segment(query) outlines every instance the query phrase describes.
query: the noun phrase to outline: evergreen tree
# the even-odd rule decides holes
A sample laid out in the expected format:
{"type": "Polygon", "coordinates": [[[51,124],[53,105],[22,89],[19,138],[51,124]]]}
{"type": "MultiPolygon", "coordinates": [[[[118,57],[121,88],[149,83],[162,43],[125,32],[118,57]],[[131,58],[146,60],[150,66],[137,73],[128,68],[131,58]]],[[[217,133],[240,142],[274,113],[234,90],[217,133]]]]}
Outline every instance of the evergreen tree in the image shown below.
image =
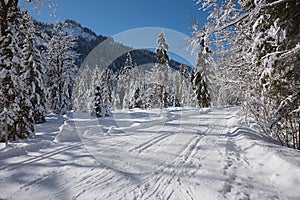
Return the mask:
{"type": "Polygon", "coordinates": [[[109,69],[107,69],[103,71],[101,77],[101,81],[100,86],[101,84],[101,91],[103,103],[103,110],[104,116],[109,116],[109,111],[111,107],[112,103],[112,86],[111,75],[112,71],[109,69]]]}
{"type": "Polygon", "coordinates": [[[74,92],[73,108],[75,112],[78,111],[89,112],[89,99],[91,99],[91,87],[92,73],[89,67],[86,67],[78,77],[75,82],[74,92]]]}
{"type": "Polygon", "coordinates": [[[109,116],[109,112],[112,105],[112,83],[111,79],[112,73],[110,69],[107,69],[101,72],[98,67],[96,67],[93,74],[92,81],[91,80],[93,90],[95,91],[91,100],[91,115],[96,117],[109,116]]]}
{"type": "Polygon", "coordinates": [[[172,98],[172,103],[171,101],[172,106],[176,107],[180,107],[183,100],[182,98],[183,96],[182,80],[181,73],[178,71],[177,71],[173,73],[172,80],[173,85],[172,89],[169,93],[172,98]]]}
{"type": "Polygon", "coordinates": [[[197,105],[200,107],[210,107],[211,103],[211,96],[209,91],[208,88],[207,81],[208,83],[207,74],[207,60],[205,60],[205,56],[202,54],[206,52],[200,51],[198,54],[197,62],[196,67],[196,71],[194,79],[195,91],[197,99],[197,105]]]}
{"type": "Polygon", "coordinates": [[[47,70],[47,77],[48,97],[50,104],[50,109],[54,112],[58,114],[64,114],[68,111],[72,109],[72,90],[76,76],[78,68],[76,64],[76,59],[78,56],[74,51],[75,45],[76,47],[75,39],[73,36],[63,32],[63,28],[65,24],[57,24],[55,28],[51,39],[49,43],[48,56],[49,54],[49,66],[47,70]]]}
{"type": "Polygon", "coordinates": [[[192,70],[190,72],[187,66],[186,66],[182,64],[180,67],[180,74],[179,78],[180,86],[180,91],[179,95],[180,95],[179,99],[180,105],[184,106],[188,106],[191,107],[194,100],[194,91],[192,90],[193,84],[192,86],[192,82],[190,82],[190,78],[192,70]]]}
{"type": "Polygon", "coordinates": [[[142,106],[143,109],[150,108],[154,107],[153,106],[153,90],[152,88],[153,86],[151,77],[150,79],[151,73],[141,72],[141,76],[140,74],[141,80],[141,84],[139,92],[142,106]]]}
{"type": "Polygon", "coordinates": [[[1,27],[0,44],[0,82],[0,103],[1,137],[1,142],[6,142],[10,139],[15,139],[13,128],[15,121],[16,110],[12,107],[16,107],[15,102],[16,95],[15,88],[12,77],[12,72],[14,64],[13,61],[15,51],[14,47],[16,46],[15,35],[15,30],[13,26],[14,21],[16,16],[17,3],[13,1],[5,2],[1,1],[0,18],[1,27]]]}
{"type": "MultiPolygon", "coordinates": [[[[8,1],[6,5],[5,2],[1,2],[1,27],[0,44],[1,48],[0,61],[0,80],[1,84],[0,89],[0,99],[1,101],[0,106],[1,110],[0,115],[1,125],[1,135],[0,140],[3,141],[8,142],[8,140],[16,140],[17,137],[22,139],[34,135],[34,111],[31,100],[33,85],[30,80],[30,72],[34,71],[35,65],[27,64],[33,60],[33,56],[28,56],[27,52],[28,46],[34,42],[29,36],[28,30],[24,26],[23,20],[24,21],[28,20],[28,15],[21,15],[20,11],[16,8],[18,2],[8,1]]],[[[32,26],[29,22],[27,27],[32,26]]]]}
{"type": "Polygon", "coordinates": [[[154,103],[156,104],[155,107],[164,108],[168,106],[169,105],[168,98],[168,86],[169,82],[168,78],[169,72],[169,67],[168,63],[170,59],[167,53],[169,47],[167,43],[166,42],[165,37],[163,32],[162,31],[159,35],[158,40],[157,39],[158,46],[156,50],[157,64],[153,67],[152,74],[152,81],[154,85],[152,92],[154,103]]]}
{"type": "MultiPolygon", "coordinates": [[[[40,63],[39,53],[35,46],[34,29],[32,21],[27,12],[21,13],[18,8],[19,0],[8,0],[4,1],[0,1],[0,87],[0,128],[1,130],[0,141],[6,143],[10,140],[22,139],[30,136],[34,136],[34,121],[39,122],[44,121],[45,110],[43,95],[43,87],[41,83],[42,77],[40,76],[42,73],[40,63]]],[[[33,3],[38,3],[42,1],[37,0],[33,3]]]]}
{"type": "Polygon", "coordinates": [[[20,27],[23,32],[22,38],[24,42],[23,47],[24,63],[26,72],[24,77],[26,84],[29,88],[28,95],[30,96],[30,100],[33,111],[34,119],[35,123],[42,123],[46,121],[45,119],[46,111],[47,111],[46,104],[45,92],[44,83],[44,70],[42,65],[40,53],[35,44],[36,39],[35,34],[35,27],[32,20],[27,11],[21,13],[20,18],[21,20],[20,27]]]}
{"type": "Polygon", "coordinates": [[[99,67],[96,65],[94,70],[93,71],[92,77],[90,81],[90,90],[91,92],[89,96],[88,94],[88,105],[89,111],[91,115],[92,116],[96,116],[94,103],[95,97],[96,92],[97,94],[97,89],[95,88],[99,87],[99,91],[101,96],[101,107],[103,107],[102,104],[102,100],[101,83],[101,78],[102,72],[101,72],[99,67]]]}
{"type": "Polygon", "coordinates": [[[142,101],[141,97],[142,93],[141,88],[142,87],[141,84],[140,73],[138,68],[135,63],[135,67],[133,69],[132,77],[130,86],[130,90],[129,94],[130,102],[129,108],[142,108],[142,101]]]}
{"type": "Polygon", "coordinates": [[[103,106],[103,102],[101,92],[101,88],[97,83],[95,88],[95,92],[92,104],[93,106],[92,115],[94,115],[98,118],[102,117],[103,106]]]}
{"type": "Polygon", "coordinates": [[[119,98],[120,106],[120,108],[126,109],[130,108],[130,103],[132,94],[131,87],[132,89],[133,71],[134,65],[133,65],[131,56],[129,52],[128,51],[124,65],[120,71],[118,78],[117,89],[117,94],[119,98]]]}
{"type": "Polygon", "coordinates": [[[195,78],[195,71],[196,70],[192,69],[187,81],[188,81],[188,92],[189,96],[187,104],[187,106],[192,107],[196,107],[197,103],[197,100],[195,92],[194,80],[195,78]]]}
{"type": "Polygon", "coordinates": [[[120,73],[124,74],[126,71],[131,70],[132,70],[134,66],[132,60],[130,52],[128,52],[126,56],[126,58],[123,69],[122,68],[123,72],[120,73]]]}
{"type": "Polygon", "coordinates": [[[169,48],[169,47],[165,39],[164,33],[162,32],[160,32],[157,42],[158,46],[156,50],[156,55],[158,63],[162,65],[168,64],[168,63],[170,60],[167,52],[169,48]]]}

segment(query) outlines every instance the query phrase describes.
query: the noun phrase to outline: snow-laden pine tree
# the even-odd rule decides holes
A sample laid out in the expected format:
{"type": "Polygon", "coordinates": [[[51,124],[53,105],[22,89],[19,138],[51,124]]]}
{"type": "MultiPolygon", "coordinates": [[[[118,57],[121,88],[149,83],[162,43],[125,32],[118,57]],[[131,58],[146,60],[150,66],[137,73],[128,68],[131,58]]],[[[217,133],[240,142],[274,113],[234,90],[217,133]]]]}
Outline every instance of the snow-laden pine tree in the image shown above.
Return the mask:
{"type": "Polygon", "coordinates": [[[153,102],[155,107],[162,108],[168,107],[169,103],[168,100],[169,72],[169,67],[168,63],[170,60],[168,55],[168,51],[169,47],[167,43],[163,32],[160,32],[157,42],[158,45],[156,50],[157,64],[153,67],[152,72],[152,79],[153,89],[152,87],[153,102]]]}
{"type": "Polygon", "coordinates": [[[85,67],[85,68],[77,78],[75,82],[75,84],[73,94],[73,110],[76,112],[80,111],[85,112],[89,112],[89,99],[93,98],[92,97],[91,87],[92,73],[89,67],[85,67]]]}
{"type": "Polygon", "coordinates": [[[93,70],[93,74],[91,79],[92,80],[88,82],[92,84],[88,87],[93,91],[91,98],[89,97],[87,98],[88,102],[87,103],[89,106],[91,115],[96,117],[109,116],[110,114],[110,110],[112,106],[112,71],[109,69],[105,69],[107,70],[100,71],[99,67],[97,67],[93,70]]]}
{"type": "MultiPolygon", "coordinates": [[[[91,92],[89,96],[88,94],[88,106],[90,114],[95,117],[96,116],[95,105],[95,96],[97,92],[99,92],[101,97],[101,102],[97,102],[100,107],[102,108],[103,107],[102,97],[101,90],[101,77],[102,71],[101,73],[100,68],[96,65],[92,72],[92,76],[90,81],[90,85],[89,87],[91,92]],[[99,90],[95,88],[99,87],[99,90]]],[[[101,112],[102,112],[102,110],[101,108],[101,112]]]]}
{"type": "Polygon", "coordinates": [[[152,76],[151,75],[153,74],[144,71],[140,71],[140,80],[141,84],[139,92],[141,103],[143,109],[148,109],[153,108],[153,91],[152,86],[153,88],[152,79],[151,81],[152,76]]]}
{"type": "Polygon", "coordinates": [[[194,83],[195,75],[195,69],[192,69],[188,78],[189,80],[188,79],[189,84],[188,91],[189,96],[187,104],[188,107],[196,107],[197,103],[197,100],[196,95],[194,91],[195,91],[194,83]]]}
{"type": "Polygon", "coordinates": [[[135,64],[133,69],[132,72],[132,77],[130,87],[130,91],[129,95],[130,101],[129,108],[142,108],[143,106],[142,97],[143,93],[142,95],[143,90],[141,89],[142,87],[141,77],[140,72],[136,64],[135,64]]]}
{"type": "MultiPolygon", "coordinates": [[[[22,50],[20,46],[20,42],[18,36],[18,32],[17,25],[15,24],[18,11],[16,7],[3,7],[3,3],[1,3],[1,24],[0,47],[0,82],[1,80],[0,89],[0,102],[1,138],[2,142],[10,140],[16,140],[17,136],[21,138],[24,138],[29,135],[32,134],[32,130],[28,130],[28,133],[22,133],[18,134],[16,131],[20,127],[24,127],[27,121],[21,120],[18,126],[17,124],[18,120],[23,113],[24,112],[20,113],[21,109],[21,105],[24,101],[20,93],[21,91],[22,85],[20,85],[20,81],[19,77],[21,73],[23,67],[22,62],[22,50]]],[[[32,113],[27,113],[25,114],[29,115],[32,113]]]]}
{"type": "Polygon", "coordinates": [[[92,103],[92,116],[94,116],[98,118],[102,117],[103,107],[103,99],[102,99],[100,83],[98,82],[94,85],[96,85],[94,93],[94,97],[92,103]]]}
{"type": "Polygon", "coordinates": [[[169,79],[173,86],[169,92],[169,95],[171,98],[169,102],[170,102],[172,106],[177,107],[183,106],[183,91],[182,78],[180,71],[176,71],[171,74],[170,79],[169,79]]]}
{"type": "Polygon", "coordinates": [[[74,49],[76,45],[74,36],[68,33],[64,32],[64,28],[65,24],[63,23],[61,24],[56,24],[50,41],[48,47],[48,53],[49,65],[47,68],[47,79],[48,97],[50,105],[49,106],[52,111],[58,114],[64,114],[68,111],[72,109],[72,95],[74,82],[76,78],[78,67],[76,64],[76,60],[78,56],[75,52],[74,49]]]}
{"type": "Polygon", "coordinates": [[[131,90],[133,90],[131,86],[132,86],[133,73],[133,69],[134,67],[130,53],[128,51],[124,65],[120,70],[119,74],[118,75],[118,80],[116,88],[117,97],[119,98],[118,101],[120,105],[119,104],[118,108],[126,109],[130,108],[132,92],[131,90]]]}
{"type": "MultiPolygon", "coordinates": [[[[0,92],[1,96],[0,101],[1,115],[0,113],[1,127],[1,141],[15,140],[18,138],[26,138],[30,136],[34,136],[34,119],[37,109],[33,105],[35,99],[39,97],[35,91],[36,85],[42,78],[39,72],[40,66],[38,66],[40,61],[39,54],[34,44],[35,43],[34,32],[34,26],[27,12],[20,12],[17,8],[13,6],[13,2],[9,1],[7,5],[3,2],[1,2],[2,10],[0,44],[1,48],[0,61],[0,83],[1,81],[0,92]]],[[[45,113],[37,113],[42,115],[42,120],[45,113]]]]}
{"type": "Polygon", "coordinates": [[[194,84],[197,101],[197,105],[202,108],[209,107],[211,106],[211,96],[212,90],[209,89],[209,84],[213,84],[212,83],[209,79],[210,74],[212,70],[209,70],[209,66],[210,68],[208,57],[209,57],[208,52],[207,53],[203,47],[202,47],[198,54],[195,73],[194,78],[194,84]]]}
{"type": "MultiPolygon", "coordinates": [[[[39,122],[44,121],[44,108],[42,96],[43,91],[38,90],[43,88],[41,84],[41,82],[40,59],[38,55],[39,54],[35,46],[34,29],[32,21],[27,13],[20,13],[18,6],[19,0],[6,0],[0,2],[0,87],[0,126],[1,132],[0,137],[0,141],[16,140],[18,138],[26,138],[34,135],[34,121],[39,122]],[[37,98],[41,97],[41,101],[37,98]],[[36,106],[32,105],[36,102],[36,106]]],[[[43,1],[37,0],[29,1],[37,4],[43,1]]]]}
{"type": "Polygon", "coordinates": [[[193,79],[191,82],[191,77],[194,72],[193,70],[189,70],[187,66],[182,64],[181,63],[180,70],[180,105],[185,106],[191,107],[196,105],[195,102],[195,97],[193,81],[194,79],[194,73],[193,75],[193,79]]]}
{"type": "Polygon", "coordinates": [[[100,86],[101,84],[101,90],[103,105],[103,115],[105,116],[109,116],[110,111],[112,104],[112,70],[107,68],[107,69],[102,72],[101,77],[101,81],[100,86]]]}
{"type": "Polygon", "coordinates": [[[20,26],[19,24],[20,31],[24,33],[21,35],[23,43],[23,53],[25,72],[23,78],[26,85],[29,88],[28,93],[33,110],[33,114],[35,123],[42,123],[46,121],[45,116],[47,111],[46,104],[46,96],[44,84],[44,76],[45,76],[44,72],[43,65],[40,53],[36,46],[36,42],[37,40],[35,32],[35,27],[33,22],[27,11],[20,13],[20,26]]]}

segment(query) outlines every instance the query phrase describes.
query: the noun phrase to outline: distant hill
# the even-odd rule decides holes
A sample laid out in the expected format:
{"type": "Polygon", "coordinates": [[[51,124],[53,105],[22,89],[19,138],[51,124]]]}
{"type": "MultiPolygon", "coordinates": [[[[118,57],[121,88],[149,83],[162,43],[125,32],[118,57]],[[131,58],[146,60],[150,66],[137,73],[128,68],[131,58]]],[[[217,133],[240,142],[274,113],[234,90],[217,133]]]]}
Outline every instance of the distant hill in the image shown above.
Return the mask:
{"type": "MultiPolygon", "coordinates": [[[[73,20],[66,20],[65,23],[67,24],[62,31],[74,35],[77,41],[77,47],[73,50],[81,56],[79,56],[78,65],[84,64],[92,67],[97,64],[100,67],[108,67],[116,71],[122,67],[125,61],[127,52],[130,52],[132,57],[133,62],[140,66],[151,63],[156,63],[156,54],[150,50],[142,49],[134,49],[114,41],[111,37],[104,36],[98,35],[94,32],[88,28],[84,27],[80,24],[73,20]]],[[[47,24],[39,22],[35,22],[38,27],[46,32],[49,37],[51,37],[53,30],[54,24],[47,24]]],[[[171,60],[169,64],[171,68],[178,70],[181,64],[175,60],[171,60]]],[[[189,65],[188,68],[192,68],[189,65]]]]}

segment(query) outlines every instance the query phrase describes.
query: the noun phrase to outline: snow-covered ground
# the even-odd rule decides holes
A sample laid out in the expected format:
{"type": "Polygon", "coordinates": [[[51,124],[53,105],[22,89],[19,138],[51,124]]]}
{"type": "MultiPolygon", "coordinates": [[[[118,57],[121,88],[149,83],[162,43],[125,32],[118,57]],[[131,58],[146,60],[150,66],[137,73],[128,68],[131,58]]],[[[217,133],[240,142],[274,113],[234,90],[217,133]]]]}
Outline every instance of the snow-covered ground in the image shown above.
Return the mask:
{"type": "Polygon", "coordinates": [[[144,110],[118,111],[113,112],[113,117],[108,118],[94,119],[83,113],[74,113],[64,117],[49,115],[47,119],[48,123],[37,126],[37,134],[36,138],[9,144],[8,148],[0,147],[0,199],[113,199],[180,199],[300,199],[300,152],[277,145],[269,138],[265,137],[238,123],[238,108],[234,107],[198,110],[192,109],[144,110]]]}

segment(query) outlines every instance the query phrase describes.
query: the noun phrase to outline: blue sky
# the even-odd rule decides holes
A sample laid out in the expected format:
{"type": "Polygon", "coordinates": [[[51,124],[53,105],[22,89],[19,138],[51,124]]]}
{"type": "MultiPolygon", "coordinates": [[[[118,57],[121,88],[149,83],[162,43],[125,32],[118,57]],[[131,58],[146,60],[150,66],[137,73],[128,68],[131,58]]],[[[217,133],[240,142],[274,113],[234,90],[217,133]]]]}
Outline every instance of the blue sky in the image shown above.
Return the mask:
{"type": "MultiPolygon", "coordinates": [[[[190,37],[191,35],[191,28],[193,24],[193,19],[190,14],[195,15],[198,21],[205,19],[197,9],[194,0],[110,0],[89,0],[85,1],[81,0],[51,0],[58,5],[57,7],[56,16],[50,16],[53,11],[46,6],[39,10],[39,15],[35,12],[31,12],[35,19],[48,23],[52,23],[56,21],[62,21],[66,19],[71,19],[77,21],[83,26],[89,28],[98,34],[106,36],[118,36],[124,32],[126,37],[126,31],[148,27],[156,27],[175,31],[181,33],[185,36],[190,37]]],[[[154,48],[156,41],[154,38],[158,36],[157,31],[154,31],[155,36],[147,38],[143,37],[131,38],[131,43],[126,42],[128,41],[117,40],[135,48],[141,48],[134,43],[139,43],[138,39],[152,41],[154,42],[146,48],[154,48]]],[[[175,46],[167,39],[174,36],[166,35],[166,39],[170,47],[175,46]]],[[[183,42],[172,49],[178,49],[179,46],[184,46],[183,42]]],[[[186,58],[190,63],[195,64],[190,58],[186,58]]],[[[186,52],[186,54],[181,54],[180,57],[184,57],[190,52],[186,52]]],[[[173,51],[173,53],[178,54],[178,52],[173,51]]],[[[176,32],[175,35],[179,36],[176,32]]]]}
{"type": "MultiPolygon", "coordinates": [[[[56,17],[50,16],[51,13],[49,9],[41,9],[39,15],[32,13],[36,19],[44,22],[51,23],[57,21],[62,21],[66,19],[72,19],[91,29],[98,34],[107,36],[111,36],[130,29],[144,27],[161,27],[175,30],[190,35],[192,23],[192,18],[190,17],[190,13],[195,13],[196,8],[194,0],[113,0],[89,0],[85,1],[81,0],[51,0],[58,4],[56,17]]],[[[198,17],[201,15],[197,12],[198,17]]]]}

